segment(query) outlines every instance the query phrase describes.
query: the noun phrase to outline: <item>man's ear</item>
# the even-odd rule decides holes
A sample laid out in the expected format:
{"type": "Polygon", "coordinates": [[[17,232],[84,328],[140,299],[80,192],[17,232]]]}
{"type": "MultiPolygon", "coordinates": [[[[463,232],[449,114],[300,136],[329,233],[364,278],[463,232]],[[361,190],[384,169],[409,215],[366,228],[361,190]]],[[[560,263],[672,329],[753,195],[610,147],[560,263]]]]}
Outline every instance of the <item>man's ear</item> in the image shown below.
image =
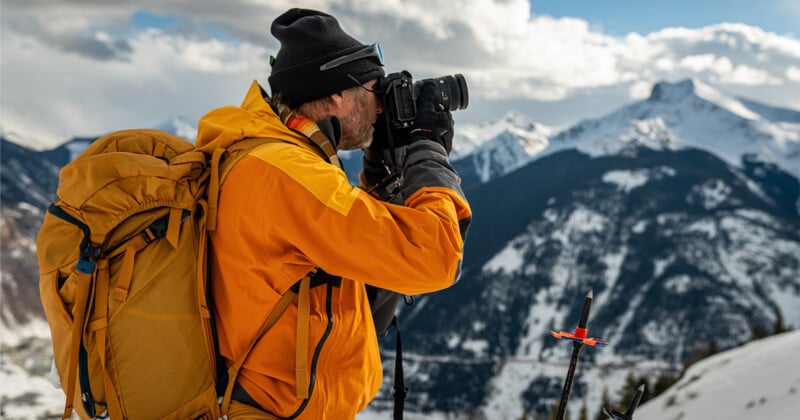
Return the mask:
{"type": "Polygon", "coordinates": [[[329,100],[330,100],[332,106],[337,107],[341,106],[344,100],[342,92],[338,92],[329,96],[329,100]]]}

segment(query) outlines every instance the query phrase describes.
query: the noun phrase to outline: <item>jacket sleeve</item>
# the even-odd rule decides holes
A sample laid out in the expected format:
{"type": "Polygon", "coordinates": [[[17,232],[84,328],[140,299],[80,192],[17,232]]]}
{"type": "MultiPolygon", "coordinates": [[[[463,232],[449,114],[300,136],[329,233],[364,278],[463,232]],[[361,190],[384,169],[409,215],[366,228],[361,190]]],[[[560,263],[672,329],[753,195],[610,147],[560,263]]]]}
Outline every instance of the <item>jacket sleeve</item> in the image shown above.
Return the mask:
{"type": "Polygon", "coordinates": [[[237,177],[245,178],[237,185],[251,187],[256,179],[264,179],[265,192],[263,199],[261,228],[263,245],[267,250],[267,257],[283,263],[289,276],[302,275],[303,263],[319,266],[328,273],[405,294],[419,294],[443,289],[451,285],[457,277],[463,254],[464,237],[472,214],[459,186],[459,179],[448,162],[444,149],[433,142],[424,142],[417,148],[409,148],[403,168],[402,190],[404,205],[387,203],[350,184],[344,172],[306,151],[287,145],[276,145],[260,149],[250,170],[237,171],[237,177]]]}
{"type": "MultiPolygon", "coordinates": [[[[410,149],[408,145],[391,149],[378,151],[369,149],[364,153],[362,170],[360,174],[361,187],[379,199],[396,204],[403,204],[405,193],[413,193],[420,188],[420,184],[441,185],[448,185],[461,195],[460,182],[447,175],[456,173],[443,156],[441,148],[430,144],[425,144],[420,147],[416,145],[410,149]],[[407,161],[409,150],[413,151],[413,161],[407,161]],[[404,181],[409,181],[404,190],[404,181]],[[402,170],[392,170],[396,166],[402,170]],[[414,165],[415,161],[423,166],[414,165]]],[[[385,335],[394,315],[401,294],[367,285],[367,292],[379,338],[385,335]]],[[[465,237],[468,220],[465,220],[461,231],[462,241],[465,237]]],[[[456,281],[460,273],[460,267],[456,275],[456,281]]]]}
{"type": "MultiPolygon", "coordinates": [[[[466,199],[461,188],[461,181],[454,168],[450,165],[446,150],[439,142],[424,140],[412,143],[406,147],[407,152],[403,155],[402,164],[402,172],[401,191],[402,197],[414,198],[418,194],[425,194],[425,190],[429,191],[439,188],[444,188],[456,194],[466,202],[466,199]]],[[[468,228],[471,221],[471,212],[469,216],[458,218],[459,230],[462,242],[466,239],[468,228]]],[[[462,260],[459,260],[457,272],[452,282],[457,281],[460,277],[462,260]]],[[[410,206],[411,200],[406,200],[406,205],[410,206]]]]}

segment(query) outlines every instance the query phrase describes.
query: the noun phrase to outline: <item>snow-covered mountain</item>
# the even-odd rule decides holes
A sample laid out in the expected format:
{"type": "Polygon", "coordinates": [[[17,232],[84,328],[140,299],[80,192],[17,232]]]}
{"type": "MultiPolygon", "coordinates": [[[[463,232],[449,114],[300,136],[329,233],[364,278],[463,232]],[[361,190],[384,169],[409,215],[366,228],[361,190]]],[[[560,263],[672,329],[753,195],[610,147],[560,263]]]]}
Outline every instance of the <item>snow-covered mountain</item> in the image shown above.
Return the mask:
{"type": "MultiPolygon", "coordinates": [[[[553,130],[549,127],[533,122],[517,112],[511,111],[500,118],[479,124],[457,125],[450,157],[465,185],[479,184],[502,175],[520,167],[530,161],[532,157],[541,152],[548,146],[548,137],[553,130]]],[[[360,150],[339,152],[348,179],[357,184],[363,156],[360,150]]]]}
{"type": "MultiPolygon", "coordinates": [[[[520,418],[525,412],[545,416],[559,394],[571,347],[549,337],[549,331],[575,327],[586,290],[595,290],[589,334],[610,341],[609,347],[584,352],[582,372],[572,393],[576,408],[584,401],[593,412],[599,406],[604,386],[615,392],[630,371],[640,374],[662,370],[677,370],[692,350],[713,340],[726,349],[748,338],[753,326],[770,327],[780,315],[789,325],[800,326],[800,216],[795,204],[800,196],[800,181],[778,167],[757,160],[746,161],[740,169],[701,149],[661,150],[638,146],[619,154],[591,156],[573,149],[544,156],[513,172],[467,191],[474,213],[464,260],[462,281],[447,291],[417,298],[419,303],[401,313],[404,353],[409,353],[407,381],[413,390],[407,405],[424,414],[453,412],[488,418],[520,418]]],[[[388,344],[386,372],[391,377],[392,360],[388,344]]]]}
{"type": "Polygon", "coordinates": [[[751,101],[737,99],[697,80],[684,80],[676,83],[661,82],[655,85],[648,99],[628,105],[602,118],[587,120],[575,125],[551,138],[551,145],[546,152],[551,153],[561,150],[575,148],[594,156],[618,153],[629,145],[642,145],[659,150],[691,147],[711,151],[734,165],[740,165],[743,156],[756,156],[764,161],[773,163],[800,177],[800,112],[791,110],[774,108],[751,101]]]}
{"type": "Polygon", "coordinates": [[[195,142],[197,131],[197,122],[181,116],[177,116],[161,124],[154,127],[153,128],[168,132],[185,139],[193,143],[195,142]]]}
{"type": "Polygon", "coordinates": [[[676,419],[695,420],[715,419],[744,420],[749,419],[792,420],[797,418],[800,411],[800,360],[800,331],[793,331],[750,343],[742,347],[714,355],[695,364],[686,371],[682,379],[663,394],[641,406],[635,413],[635,418],[646,420],[667,420],[676,419]]]}
{"type": "Polygon", "coordinates": [[[689,79],[674,83],[663,82],[655,85],[648,99],[632,103],[601,118],[585,120],[562,131],[558,131],[529,121],[518,113],[511,113],[500,119],[485,124],[458,126],[453,155],[454,164],[467,184],[486,182],[512,171],[532,160],[561,150],[576,149],[593,156],[616,154],[631,146],[643,146],[659,150],[671,150],[690,147],[711,151],[734,165],[741,166],[743,157],[756,158],[776,164],[796,176],[800,176],[800,111],[772,107],[749,100],[734,97],[696,80],[689,79]]]}
{"type": "Polygon", "coordinates": [[[457,130],[451,157],[465,184],[480,183],[485,182],[521,167],[548,147],[548,137],[553,129],[533,122],[516,112],[510,112],[500,118],[483,124],[459,126],[457,130]]]}

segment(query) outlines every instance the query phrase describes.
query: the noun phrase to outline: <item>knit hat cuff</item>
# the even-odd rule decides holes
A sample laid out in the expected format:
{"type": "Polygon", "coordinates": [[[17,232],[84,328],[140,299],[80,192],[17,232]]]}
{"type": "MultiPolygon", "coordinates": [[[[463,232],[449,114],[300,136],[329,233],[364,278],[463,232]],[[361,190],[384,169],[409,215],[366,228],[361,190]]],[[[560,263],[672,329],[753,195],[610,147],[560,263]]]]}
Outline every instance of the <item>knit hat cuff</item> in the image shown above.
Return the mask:
{"type": "Polygon", "coordinates": [[[328,96],[356,86],[354,79],[362,84],[385,75],[382,67],[371,58],[367,58],[344,64],[328,70],[320,71],[319,67],[337,56],[346,55],[349,51],[344,51],[332,56],[273,72],[268,79],[273,94],[280,94],[285,104],[291,107],[295,107],[303,103],[328,96]]]}

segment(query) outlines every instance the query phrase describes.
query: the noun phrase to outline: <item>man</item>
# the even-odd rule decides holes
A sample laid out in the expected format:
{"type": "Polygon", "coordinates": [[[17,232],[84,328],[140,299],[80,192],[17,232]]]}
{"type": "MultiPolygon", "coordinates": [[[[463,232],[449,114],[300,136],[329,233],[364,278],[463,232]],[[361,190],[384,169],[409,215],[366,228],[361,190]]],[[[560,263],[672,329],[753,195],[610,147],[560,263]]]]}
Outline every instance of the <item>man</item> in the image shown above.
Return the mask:
{"type": "Polygon", "coordinates": [[[199,122],[197,145],[210,150],[251,138],[274,139],[249,150],[230,170],[220,191],[217,228],[211,235],[211,282],[220,352],[229,365],[243,356],[276,303],[302,278],[317,268],[332,275],[310,284],[307,309],[303,303],[303,286],[281,317],[255,345],[240,370],[228,416],[234,418],[348,419],[364,408],[376,394],[383,378],[376,334],[366,290],[367,285],[406,294],[428,293],[450,287],[458,276],[465,232],[472,214],[459,186],[460,180],[446,159],[452,139],[452,121],[447,113],[433,109],[433,86],[426,86],[416,127],[402,150],[391,151],[403,158],[398,175],[402,205],[390,204],[364,191],[376,186],[375,194],[388,187],[375,182],[385,178],[379,150],[367,150],[361,188],[351,186],[336,157],[336,149],[369,148],[374,124],[383,107],[373,91],[384,70],[378,45],[366,46],[344,33],[334,16],[311,10],[291,9],[272,22],[271,33],[282,43],[269,75],[272,99],[254,82],[240,107],[223,107],[207,114],[199,122]],[[307,334],[303,330],[303,311],[309,312],[307,334]]]}

